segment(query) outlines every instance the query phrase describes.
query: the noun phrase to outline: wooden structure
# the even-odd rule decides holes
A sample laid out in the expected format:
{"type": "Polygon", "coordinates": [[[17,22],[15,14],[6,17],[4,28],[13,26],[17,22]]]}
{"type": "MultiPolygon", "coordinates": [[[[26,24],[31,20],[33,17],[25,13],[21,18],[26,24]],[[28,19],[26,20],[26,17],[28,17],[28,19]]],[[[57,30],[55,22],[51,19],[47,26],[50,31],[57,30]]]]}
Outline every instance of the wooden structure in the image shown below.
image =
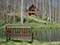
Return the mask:
{"type": "Polygon", "coordinates": [[[6,39],[8,42],[8,39],[13,38],[22,38],[27,39],[31,39],[31,42],[33,42],[32,31],[32,27],[30,26],[6,26],[6,39]]]}
{"type": "Polygon", "coordinates": [[[35,9],[36,11],[37,9],[37,13],[39,13],[38,9],[33,5],[30,7],[29,6],[28,13],[30,15],[36,15],[35,9]]]}

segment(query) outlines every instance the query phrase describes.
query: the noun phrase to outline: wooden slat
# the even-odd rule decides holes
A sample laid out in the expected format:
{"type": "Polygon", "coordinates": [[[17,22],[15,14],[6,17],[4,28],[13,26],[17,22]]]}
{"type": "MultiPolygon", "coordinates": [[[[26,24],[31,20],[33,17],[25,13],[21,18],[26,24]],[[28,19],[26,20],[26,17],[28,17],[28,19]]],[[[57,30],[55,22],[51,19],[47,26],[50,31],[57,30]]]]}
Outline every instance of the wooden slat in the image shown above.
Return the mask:
{"type": "Polygon", "coordinates": [[[20,27],[19,29],[19,34],[20,32],[20,27]]]}
{"type": "Polygon", "coordinates": [[[31,28],[31,35],[32,33],[32,26],[31,28]]]}
{"type": "Polygon", "coordinates": [[[24,31],[22,27],[22,33],[23,35],[23,31],[24,31]]]}
{"type": "Polygon", "coordinates": [[[27,33],[27,27],[26,29],[26,35],[27,33]]]}
{"type": "Polygon", "coordinates": [[[15,34],[13,33],[8,35],[30,35],[31,37],[31,34],[15,34]]]}
{"type": "Polygon", "coordinates": [[[31,28],[31,26],[7,26],[7,28],[31,28]]]}
{"type": "Polygon", "coordinates": [[[22,38],[27,39],[31,39],[33,37],[11,37],[11,36],[8,38],[22,38]]]}
{"type": "Polygon", "coordinates": [[[25,27],[24,29],[24,35],[25,33],[25,27]]]}
{"type": "Polygon", "coordinates": [[[11,33],[8,34],[11,35],[32,35],[30,34],[23,34],[15,33],[17,34],[11,33]]]}
{"type": "Polygon", "coordinates": [[[18,27],[17,29],[17,34],[18,32],[18,27]]]}
{"type": "Polygon", "coordinates": [[[13,29],[13,33],[15,33],[14,28],[13,29]]]}
{"type": "Polygon", "coordinates": [[[29,35],[30,33],[30,27],[29,29],[29,35]]]}
{"type": "Polygon", "coordinates": [[[10,34],[11,32],[11,27],[10,29],[10,34]]]}
{"type": "Polygon", "coordinates": [[[16,30],[15,28],[15,32],[16,34],[16,30]]]}

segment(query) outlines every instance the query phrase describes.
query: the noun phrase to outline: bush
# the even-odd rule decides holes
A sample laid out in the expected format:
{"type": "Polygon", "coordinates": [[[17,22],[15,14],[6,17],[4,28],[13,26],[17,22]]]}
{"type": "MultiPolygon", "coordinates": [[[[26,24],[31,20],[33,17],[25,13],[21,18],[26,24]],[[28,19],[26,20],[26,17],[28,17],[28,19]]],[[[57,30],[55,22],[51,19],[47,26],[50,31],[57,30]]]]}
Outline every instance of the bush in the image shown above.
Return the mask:
{"type": "Polygon", "coordinates": [[[35,20],[34,19],[30,19],[29,22],[35,22],[35,20]]]}
{"type": "Polygon", "coordinates": [[[25,17],[23,22],[27,21],[27,17],[26,19],[25,17]]]}
{"type": "Polygon", "coordinates": [[[44,18],[45,21],[47,21],[47,18],[44,18]]]}
{"type": "Polygon", "coordinates": [[[21,21],[21,18],[17,16],[16,17],[15,15],[16,19],[17,22],[21,21]]]}
{"type": "Polygon", "coordinates": [[[0,22],[0,26],[2,26],[4,23],[5,22],[0,22]]]}

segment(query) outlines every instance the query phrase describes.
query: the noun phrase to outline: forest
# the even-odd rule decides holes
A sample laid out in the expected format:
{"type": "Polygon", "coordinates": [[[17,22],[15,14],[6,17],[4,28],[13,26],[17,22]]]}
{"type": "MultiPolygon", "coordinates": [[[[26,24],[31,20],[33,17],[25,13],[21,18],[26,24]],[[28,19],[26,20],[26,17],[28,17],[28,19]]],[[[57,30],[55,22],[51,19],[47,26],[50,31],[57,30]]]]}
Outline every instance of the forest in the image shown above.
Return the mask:
{"type": "MultiPolygon", "coordinates": [[[[28,12],[28,8],[33,4],[39,11],[38,16],[39,14],[39,16],[43,21],[45,18],[46,22],[48,20],[51,22],[60,23],[60,17],[59,19],[60,15],[59,14],[60,10],[58,9],[60,9],[59,4],[59,0],[21,0],[23,1],[19,0],[0,0],[0,21],[7,22],[11,22],[11,21],[15,23],[16,21],[17,23],[16,16],[17,16],[22,19],[19,20],[18,18],[19,22],[20,20],[22,24],[23,23],[24,17],[25,15],[29,15],[28,12]]],[[[26,18],[27,18],[27,17],[26,16],[26,18]]]]}
{"type": "MultiPolygon", "coordinates": [[[[60,0],[0,0],[0,44],[3,45],[22,45],[20,44],[25,45],[60,45],[60,0]],[[18,26],[16,27],[14,28],[10,27],[14,30],[16,28],[16,30],[19,30],[17,27],[20,26],[28,26],[26,27],[31,26],[32,27],[33,37],[33,43],[31,44],[27,42],[31,40],[29,39],[30,40],[26,39],[22,39],[18,38],[14,39],[12,38],[10,41],[6,42],[6,26],[18,26]],[[21,40],[23,41],[20,41],[21,40]]],[[[20,31],[22,34],[23,30],[23,28],[22,31],[20,31]]],[[[24,31],[27,32],[29,31],[24,31]]],[[[7,30],[9,30],[8,28],[7,30]]],[[[25,30],[27,30],[26,28],[25,30]]]]}

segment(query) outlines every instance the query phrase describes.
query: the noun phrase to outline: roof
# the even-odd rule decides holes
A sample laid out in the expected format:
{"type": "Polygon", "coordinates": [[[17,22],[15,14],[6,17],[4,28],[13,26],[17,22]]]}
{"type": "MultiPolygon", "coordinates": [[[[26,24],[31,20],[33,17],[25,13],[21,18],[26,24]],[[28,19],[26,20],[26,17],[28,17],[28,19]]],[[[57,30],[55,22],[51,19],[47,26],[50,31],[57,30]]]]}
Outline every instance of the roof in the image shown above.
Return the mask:
{"type": "Polygon", "coordinates": [[[32,4],[33,5],[29,7],[29,9],[34,8],[35,10],[36,7],[32,4]]]}

